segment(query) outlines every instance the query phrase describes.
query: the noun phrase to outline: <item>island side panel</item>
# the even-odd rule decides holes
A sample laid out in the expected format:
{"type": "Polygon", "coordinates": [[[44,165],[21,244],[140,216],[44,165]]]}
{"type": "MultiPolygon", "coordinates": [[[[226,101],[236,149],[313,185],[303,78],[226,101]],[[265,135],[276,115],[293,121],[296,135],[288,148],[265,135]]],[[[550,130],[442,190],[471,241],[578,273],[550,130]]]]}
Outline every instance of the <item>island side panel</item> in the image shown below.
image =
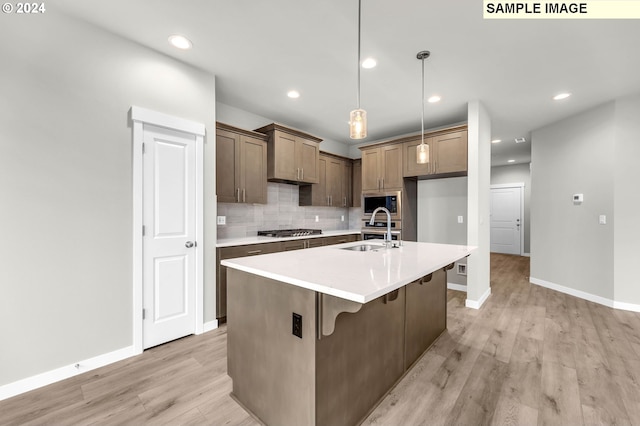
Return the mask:
{"type": "Polygon", "coordinates": [[[228,373],[233,382],[233,396],[267,425],[300,426],[315,424],[315,292],[233,269],[228,267],[227,309],[228,357],[228,373]],[[302,339],[292,334],[292,312],[302,315],[302,339]]]}
{"type": "Polygon", "coordinates": [[[447,295],[446,272],[441,269],[432,273],[430,281],[425,277],[406,286],[406,310],[405,333],[406,342],[405,357],[405,368],[409,369],[435,341],[446,328],[446,317],[447,295]]]}
{"type": "Polygon", "coordinates": [[[359,424],[370,411],[375,407],[402,375],[404,370],[404,332],[405,288],[400,288],[397,293],[397,299],[384,303],[384,296],[366,304],[356,313],[341,313],[336,319],[335,329],[332,334],[317,341],[316,350],[316,387],[317,391],[316,424],[324,426],[350,426],[359,424]]]}

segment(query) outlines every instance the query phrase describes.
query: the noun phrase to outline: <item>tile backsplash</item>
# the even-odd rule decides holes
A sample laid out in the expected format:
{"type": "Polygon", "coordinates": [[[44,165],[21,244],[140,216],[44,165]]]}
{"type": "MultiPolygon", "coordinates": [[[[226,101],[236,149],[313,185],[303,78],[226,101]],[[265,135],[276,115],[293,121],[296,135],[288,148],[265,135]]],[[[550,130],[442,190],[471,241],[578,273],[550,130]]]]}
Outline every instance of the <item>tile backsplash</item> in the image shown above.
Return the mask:
{"type": "Polygon", "coordinates": [[[226,225],[217,225],[217,231],[218,239],[237,238],[257,235],[257,231],[262,230],[300,228],[320,229],[326,231],[349,229],[360,229],[360,208],[314,207],[298,206],[299,198],[298,186],[289,184],[268,182],[267,204],[251,204],[217,203],[217,216],[226,216],[226,225]],[[318,223],[314,220],[318,215],[318,223]],[[340,219],[344,215],[344,222],[340,219]]]}

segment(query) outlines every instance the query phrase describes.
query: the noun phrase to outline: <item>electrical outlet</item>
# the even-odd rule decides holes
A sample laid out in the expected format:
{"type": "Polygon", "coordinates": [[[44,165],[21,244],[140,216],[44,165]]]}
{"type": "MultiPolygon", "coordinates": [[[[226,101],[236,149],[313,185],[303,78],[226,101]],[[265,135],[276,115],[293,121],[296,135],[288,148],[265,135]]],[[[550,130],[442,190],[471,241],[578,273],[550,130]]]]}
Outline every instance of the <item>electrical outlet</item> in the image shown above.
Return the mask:
{"type": "Polygon", "coordinates": [[[319,217],[317,214],[315,217],[315,222],[319,222],[319,217]]]}
{"type": "Polygon", "coordinates": [[[606,215],[600,215],[599,218],[599,224],[603,225],[606,224],[606,215]]]}
{"type": "Polygon", "coordinates": [[[457,266],[457,274],[460,275],[467,275],[467,266],[466,264],[458,263],[457,266]]]}
{"type": "Polygon", "coordinates": [[[457,219],[458,223],[461,224],[463,223],[463,216],[458,216],[457,219]]]}
{"type": "Polygon", "coordinates": [[[226,216],[217,216],[217,225],[226,225],[226,216]]]}
{"type": "Polygon", "coordinates": [[[292,334],[297,337],[302,338],[302,317],[301,315],[296,313],[292,313],[292,334]]]}

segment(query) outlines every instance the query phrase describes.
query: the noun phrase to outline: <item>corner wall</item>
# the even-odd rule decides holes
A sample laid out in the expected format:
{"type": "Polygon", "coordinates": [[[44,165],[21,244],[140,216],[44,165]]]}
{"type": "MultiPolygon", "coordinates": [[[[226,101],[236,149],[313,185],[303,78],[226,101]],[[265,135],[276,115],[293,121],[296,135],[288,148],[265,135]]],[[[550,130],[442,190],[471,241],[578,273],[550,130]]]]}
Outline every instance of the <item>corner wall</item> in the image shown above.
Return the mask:
{"type": "Polygon", "coordinates": [[[614,191],[614,219],[614,300],[621,303],[632,304],[640,309],[640,276],[636,268],[640,255],[640,223],[638,219],[640,215],[640,191],[638,187],[640,176],[638,165],[640,158],[640,95],[636,95],[617,100],[615,106],[615,137],[614,160],[615,164],[614,173],[615,186],[614,191]]]}
{"type": "MultiPolygon", "coordinates": [[[[132,344],[132,196],[132,131],[128,116],[131,106],[135,105],[206,124],[204,200],[209,200],[205,206],[205,217],[215,217],[215,80],[213,76],[89,25],[60,14],[52,8],[45,15],[28,17],[5,16],[2,23],[0,97],[0,221],[4,243],[0,247],[0,334],[3,343],[0,352],[0,386],[63,367],[73,371],[75,363],[117,352],[120,357],[132,344]]],[[[215,222],[205,229],[205,321],[215,320],[215,222]]]]}
{"type": "Polygon", "coordinates": [[[490,285],[490,205],[491,123],[489,115],[484,106],[478,101],[470,101],[468,105],[468,201],[467,245],[478,247],[468,258],[467,283],[467,294],[466,307],[480,308],[491,292],[490,285]]]}

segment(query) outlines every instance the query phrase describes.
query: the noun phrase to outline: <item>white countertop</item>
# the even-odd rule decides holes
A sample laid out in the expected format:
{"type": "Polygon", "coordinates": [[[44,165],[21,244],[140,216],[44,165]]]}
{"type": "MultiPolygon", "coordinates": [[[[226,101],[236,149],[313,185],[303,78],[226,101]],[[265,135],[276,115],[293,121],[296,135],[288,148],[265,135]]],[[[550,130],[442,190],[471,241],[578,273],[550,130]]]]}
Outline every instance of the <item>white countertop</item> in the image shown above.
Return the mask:
{"type": "Polygon", "coordinates": [[[218,239],[215,247],[226,247],[246,245],[265,243],[313,238],[327,237],[354,234],[360,234],[362,230],[358,229],[359,230],[346,230],[324,231],[320,234],[311,235],[299,237],[271,237],[257,236],[238,238],[218,239]]]}
{"type": "Polygon", "coordinates": [[[372,242],[368,240],[315,248],[224,260],[220,263],[225,266],[359,303],[366,303],[416,280],[469,255],[476,248],[470,246],[409,242],[404,241],[402,247],[385,249],[379,241],[372,242]],[[367,251],[355,251],[341,249],[362,244],[380,245],[382,249],[367,251]]]}

